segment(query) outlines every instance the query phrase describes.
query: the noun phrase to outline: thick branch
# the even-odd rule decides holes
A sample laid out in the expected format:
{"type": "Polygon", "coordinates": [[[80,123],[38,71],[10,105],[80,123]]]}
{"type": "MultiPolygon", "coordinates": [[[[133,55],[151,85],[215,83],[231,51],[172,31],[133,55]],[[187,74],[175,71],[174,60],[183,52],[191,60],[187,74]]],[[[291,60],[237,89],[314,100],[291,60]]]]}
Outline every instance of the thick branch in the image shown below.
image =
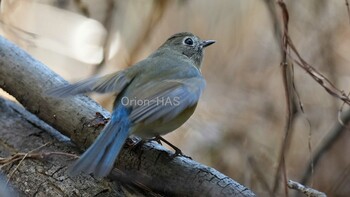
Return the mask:
{"type": "Polygon", "coordinates": [[[49,155],[49,153],[67,152],[78,154],[76,148],[71,145],[71,143],[62,137],[58,140],[51,136],[58,136],[58,132],[17,104],[10,101],[7,101],[0,97],[0,163],[1,171],[6,174],[10,182],[14,189],[4,193],[4,191],[9,190],[6,181],[0,181],[0,196],[17,196],[16,193],[20,196],[115,196],[124,196],[120,186],[116,184],[111,184],[106,180],[97,180],[90,176],[81,176],[73,178],[68,177],[65,172],[66,168],[71,162],[71,157],[63,156],[56,154],[49,155]],[[23,159],[24,155],[28,158],[42,158],[40,159],[23,159]],[[49,131],[52,135],[44,131],[49,131]]]}
{"type": "MultiPolygon", "coordinates": [[[[87,97],[83,96],[78,96],[67,99],[55,99],[44,96],[45,90],[67,83],[44,65],[31,57],[26,53],[5,39],[0,37],[0,87],[15,97],[23,106],[49,124],[64,134],[71,137],[78,147],[83,149],[89,146],[102,128],[95,129],[87,126],[94,117],[97,111],[108,118],[109,113],[96,103],[87,97]]],[[[172,160],[169,152],[159,145],[154,143],[146,143],[141,147],[133,149],[123,149],[118,159],[117,168],[113,172],[111,177],[130,182],[137,185],[141,185],[147,190],[157,191],[163,194],[184,194],[192,196],[210,195],[211,196],[255,196],[250,190],[236,182],[230,178],[213,169],[191,160],[183,157],[178,157],[172,160]]]]}

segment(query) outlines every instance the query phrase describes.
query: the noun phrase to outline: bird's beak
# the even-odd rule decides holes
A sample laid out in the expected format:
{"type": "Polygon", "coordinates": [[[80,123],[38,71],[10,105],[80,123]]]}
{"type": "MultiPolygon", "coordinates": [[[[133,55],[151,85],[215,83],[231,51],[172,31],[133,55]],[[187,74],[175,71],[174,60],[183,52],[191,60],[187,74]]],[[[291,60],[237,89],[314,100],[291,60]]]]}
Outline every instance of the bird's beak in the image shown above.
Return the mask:
{"type": "Polygon", "coordinates": [[[204,40],[203,42],[202,40],[201,46],[204,48],[210,45],[215,43],[217,41],[213,40],[204,40]]]}

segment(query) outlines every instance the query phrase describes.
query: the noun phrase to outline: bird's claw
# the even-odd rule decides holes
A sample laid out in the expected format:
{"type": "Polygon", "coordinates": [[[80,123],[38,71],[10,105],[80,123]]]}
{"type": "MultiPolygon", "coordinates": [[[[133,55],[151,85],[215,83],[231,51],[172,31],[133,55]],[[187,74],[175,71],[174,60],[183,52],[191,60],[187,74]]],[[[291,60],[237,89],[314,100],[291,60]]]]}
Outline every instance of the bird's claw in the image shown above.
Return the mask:
{"type": "Polygon", "coordinates": [[[173,159],[178,156],[182,156],[192,160],[192,158],[183,154],[181,150],[174,145],[169,142],[160,136],[157,136],[153,139],[160,142],[159,143],[162,141],[166,144],[168,145],[175,150],[175,152],[171,157],[171,159],[173,159]]]}
{"type": "Polygon", "coordinates": [[[185,155],[184,155],[180,149],[176,147],[174,147],[176,148],[172,147],[175,151],[175,153],[169,157],[171,157],[171,159],[173,159],[178,156],[181,156],[191,160],[193,159],[189,156],[185,155]]]}

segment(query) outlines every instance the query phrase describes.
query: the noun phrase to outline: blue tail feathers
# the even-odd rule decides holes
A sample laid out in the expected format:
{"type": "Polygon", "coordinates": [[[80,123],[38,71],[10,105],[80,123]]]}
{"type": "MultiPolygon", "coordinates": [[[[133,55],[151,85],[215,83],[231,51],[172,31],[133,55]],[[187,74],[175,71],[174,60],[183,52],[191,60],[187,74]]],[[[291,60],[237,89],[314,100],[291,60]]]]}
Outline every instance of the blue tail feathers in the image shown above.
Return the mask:
{"type": "Polygon", "coordinates": [[[104,177],[108,175],[111,170],[118,155],[125,141],[128,136],[130,125],[129,116],[129,111],[122,105],[117,105],[113,112],[110,120],[103,130],[92,145],[88,148],[74,164],[69,170],[69,174],[72,176],[76,176],[82,172],[88,173],[92,173],[96,177],[104,177]]]}

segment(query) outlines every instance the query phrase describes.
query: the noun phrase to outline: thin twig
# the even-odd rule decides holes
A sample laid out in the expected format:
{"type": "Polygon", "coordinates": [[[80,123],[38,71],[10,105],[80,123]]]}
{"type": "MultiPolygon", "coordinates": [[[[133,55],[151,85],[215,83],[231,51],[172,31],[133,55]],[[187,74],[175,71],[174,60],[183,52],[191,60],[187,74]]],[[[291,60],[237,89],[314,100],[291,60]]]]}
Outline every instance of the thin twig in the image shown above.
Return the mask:
{"type": "Polygon", "coordinates": [[[16,166],[14,170],[10,173],[8,177],[7,184],[8,184],[11,178],[15,171],[17,171],[18,167],[22,164],[23,160],[31,153],[35,151],[39,150],[44,147],[52,143],[53,142],[50,142],[46,143],[41,146],[30,151],[26,153],[25,154],[22,158],[18,165],[16,166]]]}
{"type": "Polygon", "coordinates": [[[311,188],[305,186],[297,182],[290,180],[288,182],[288,186],[291,190],[292,189],[299,191],[303,193],[308,197],[327,197],[325,193],[321,192],[311,188]]]}
{"type": "MultiPolygon", "coordinates": [[[[303,59],[293,43],[291,38],[290,37],[287,32],[285,35],[288,46],[287,48],[282,48],[287,51],[288,56],[298,65],[303,69],[318,83],[330,94],[335,97],[343,101],[347,104],[350,105],[350,99],[343,90],[340,90],[329,80],[321,73],[318,71],[303,59]],[[293,53],[297,56],[297,59],[293,58],[292,54],[286,49],[291,49],[293,53]]],[[[280,5],[284,5],[284,6],[280,6],[281,8],[286,10],[284,2],[280,0],[277,2],[283,2],[278,4],[280,5]]]]}
{"type": "Polygon", "coordinates": [[[288,52],[289,57],[303,69],[317,82],[331,95],[338,98],[343,101],[347,104],[350,105],[350,100],[349,98],[343,90],[340,90],[333,85],[333,83],[329,81],[326,77],[314,68],[303,59],[297,50],[288,34],[287,36],[288,40],[288,44],[291,49],[297,57],[298,59],[293,58],[291,54],[289,53],[288,52]]]}
{"type": "Polygon", "coordinates": [[[288,33],[288,28],[289,16],[288,11],[285,4],[284,4],[283,0],[276,1],[280,7],[282,12],[283,22],[283,28],[282,45],[281,49],[282,57],[281,64],[283,83],[285,92],[285,96],[287,105],[287,113],[285,129],[282,145],[280,151],[278,162],[278,167],[275,176],[273,190],[273,194],[276,194],[277,190],[279,186],[279,180],[281,169],[283,172],[283,176],[284,188],[285,196],[288,196],[287,180],[287,176],[285,162],[285,154],[288,149],[290,143],[291,135],[291,131],[292,125],[296,111],[294,106],[294,102],[293,89],[296,86],[293,86],[293,70],[292,65],[288,63],[287,57],[288,43],[287,37],[288,33]]]}
{"type": "MultiPolygon", "coordinates": [[[[288,34],[285,34],[286,40],[289,48],[283,48],[287,51],[288,57],[292,60],[303,69],[331,95],[342,100],[346,104],[350,105],[350,100],[348,95],[346,95],[344,91],[340,90],[322,74],[314,68],[303,59],[293,43],[292,40],[288,34]],[[291,53],[292,51],[296,56],[298,58],[294,58],[291,53]],[[287,50],[290,48],[291,52],[287,50]]],[[[302,180],[302,183],[305,183],[310,176],[313,171],[314,167],[317,163],[319,159],[325,151],[329,149],[329,148],[335,141],[340,134],[343,129],[337,129],[337,131],[329,137],[325,144],[318,150],[314,157],[311,158],[307,169],[302,180]]],[[[309,150],[311,150],[310,143],[309,144],[309,150]]]]}
{"type": "Polygon", "coordinates": [[[8,184],[10,180],[13,175],[21,165],[23,161],[27,158],[36,159],[41,159],[54,155],[60,155],[77,158],[78,156],[73,154],[61,152],[49,152],[37,153],[33,153],[35,152],[52,143],[53,142],[48,142],[41,146],[30,151],[26,153],[17,153],[7,158],[0,158],[0,163],[2,166],[0,167],[3,167],[12,163],[16,162],[20,160],[20,161],[16,167],[10,172],[8,178],[7,182],[8,184]]]}
{"type": "Polygon", "coordinates": [[[347,8],[347,11],[349,19],[349,25],[350,23],[350,11],[349,4],[348,0],[345,0],[345,4],[347,8]]]}
{"type": "Polygon", "coordinates": [[[1,167],[3,167],[7,165],[15,162],[22,159],[24,157],[34,159],[41,159],[49,157],[53,155],[59,155],[76,158],[80,158],[77,155],[63,152],[49,152],[35,153],[31,153],[27,152],[29,153],[17,153],[9,157],[5,158],[0,158],[0,163],[1,167]]]}
{"type": "Polygon", "coordinates": [[[7,183],[6,183],[8,186],[10,179],[11,179],[13,175],[17,170],[24,160],[28,155],[30,153],[26,153],[15,168],[9,173],[7,183]]]}
{"type": "MultiPolygon", "coordinates": [[[[287,44],[287,47],[282,47],[288,55],[289,58],[291,59],[298,65],[303,69],[318,83],[330,94],[335,97],[342,100],[346,104],[350,105],[350,100],[348,95],[346,95],[344,91],[340,90],[322,74],[314,68],[303,59],[293,43],[289,35],[288,34],[286,27],[286,23],[285,23],[288,16],[286,13],[288,14],[287,10],[283,1],[279,0],[278,3],[280,6],[284,15],[284,33],[283,38],[284,36],[283,42],[284,46],[287,44]],[[291,52],[295,55],[298,58],[294,58],[291,52]],[[288,50],[290,49],[291,51],[288,50]]],[[[307,179],[310,175],[310,170],[311,172],[314,166],[311,162],[311,170],[309,167],[303,179],[304,181],[306,175],[307,179]]],[[[315,161],[316,163],[315,156],[311,161],[315,161]]],[[[275,186],[277,182],[278,182],[275,178],[275,186]]],[[[328,145],[324,147],[327,148],[328,145]]],[[[274,192],[275,190],[276,186],[275,188],[274,186],[274,192]]],[[[332,139],[334,140],[333,136],[332,139]]],[[[280,168],[279,166],[278,171],[280,168]]]]}
{"type": "MultiPolygon", "coordinates": [[[[314,162],[312,156],[312,148],[311,141],[312,133],[312,129],[310,128],[309,130],[308,141],[309,157],[310,161],[310,165],[311,175],[315,174],[314,173],[314,162]]],[[[313,177],[311,180],[311,188],[313,185],[313,177]]],[[[310,126],[311,128],[311,125],[310,126]]]]}

